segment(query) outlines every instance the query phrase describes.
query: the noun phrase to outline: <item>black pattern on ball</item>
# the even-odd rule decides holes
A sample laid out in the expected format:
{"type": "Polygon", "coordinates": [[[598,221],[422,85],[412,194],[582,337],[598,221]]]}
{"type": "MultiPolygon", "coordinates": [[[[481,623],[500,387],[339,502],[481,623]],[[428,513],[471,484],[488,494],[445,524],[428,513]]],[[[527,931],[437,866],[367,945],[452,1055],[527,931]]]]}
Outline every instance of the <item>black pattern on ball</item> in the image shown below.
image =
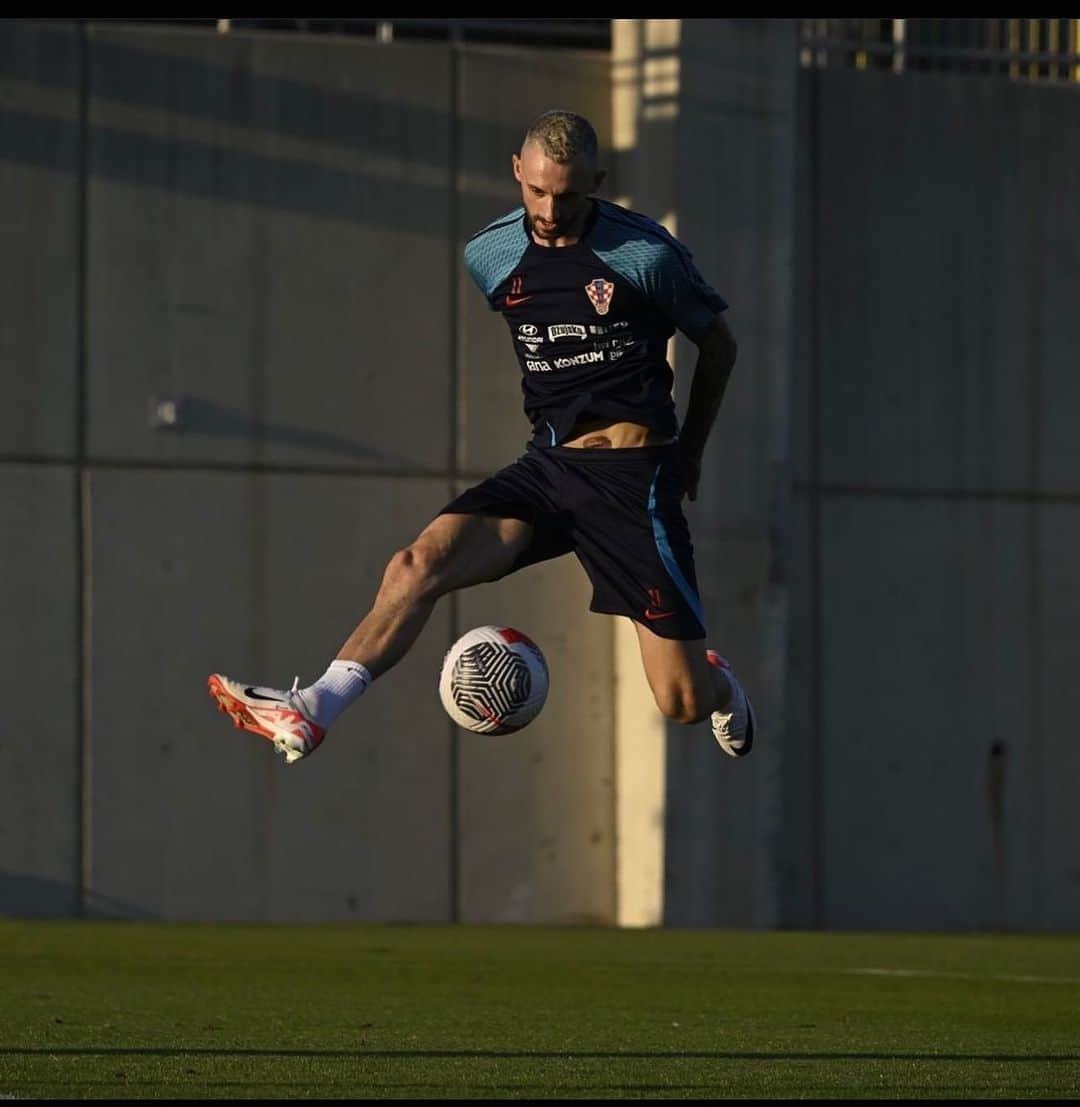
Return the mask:
{"type": "Polygon", "coordinates": [[[476,721],[500,724],[513,721],[509,717],[528,700],[531,692],[531,674],[527,663],[514,650],[488,642],[480,642],[463,651],[455,663],[451,679],[451,692],[454,702],[463,713],[476,721]]]}

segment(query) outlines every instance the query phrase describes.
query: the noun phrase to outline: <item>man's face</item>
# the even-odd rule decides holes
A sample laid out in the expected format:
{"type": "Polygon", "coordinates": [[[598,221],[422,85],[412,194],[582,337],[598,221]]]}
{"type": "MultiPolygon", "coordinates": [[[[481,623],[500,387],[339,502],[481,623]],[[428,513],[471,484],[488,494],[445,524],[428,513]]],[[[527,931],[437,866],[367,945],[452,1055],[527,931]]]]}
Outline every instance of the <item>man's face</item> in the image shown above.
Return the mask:
{"type": "Polygon", "coordinates": [[[597,188],[604,175],[593,165],[579,159],[567,164],[559,164],[550,159],[537,144],[528,141],[513,159],[514,175],[521,185],[523,202],[533,234],[538,239],[552,241],[582,231],[590,207],[589,194],[597,188]]]}

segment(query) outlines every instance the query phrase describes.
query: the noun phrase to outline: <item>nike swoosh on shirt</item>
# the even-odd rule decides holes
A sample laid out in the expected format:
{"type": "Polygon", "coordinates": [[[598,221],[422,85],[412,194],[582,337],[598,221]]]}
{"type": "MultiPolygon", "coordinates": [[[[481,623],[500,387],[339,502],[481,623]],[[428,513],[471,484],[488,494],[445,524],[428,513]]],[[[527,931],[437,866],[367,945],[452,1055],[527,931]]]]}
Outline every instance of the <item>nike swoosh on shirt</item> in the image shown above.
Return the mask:
{"type": "Polygon", "coordinates": [[[671,617],[677,613],[673,611],[669,612],[655,612],[648,608],[644,612],[645,618],[651,621],[671,617]]]}
{"type": "Polygon", "coordinates": [[[524,296],[513,296],[507,295],[505,298],[505,305],[508,307],[516,306],[519,304],[523,303],[532,298],[532,295],[524,296]]]}

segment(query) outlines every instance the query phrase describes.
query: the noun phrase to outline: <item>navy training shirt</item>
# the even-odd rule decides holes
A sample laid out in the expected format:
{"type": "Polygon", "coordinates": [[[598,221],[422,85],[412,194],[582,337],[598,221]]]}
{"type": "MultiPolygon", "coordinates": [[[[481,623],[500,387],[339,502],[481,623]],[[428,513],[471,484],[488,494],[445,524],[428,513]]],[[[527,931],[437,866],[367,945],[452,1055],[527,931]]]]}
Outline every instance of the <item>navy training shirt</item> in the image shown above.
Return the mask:
{"type": "Polygon", "coordinates": [[[594,199],[591,217],[580,240],[571,246],[549,247],[537,245],[529,231],[522,206],[475,234],[465,246],[465,265],[493,308],[505,317],[521,367],[525,411],[538,440],[553,446],[567,438],[575,425],[586,420],[631,421],[674,437],[678,426],[672,397],[673,373],[667,361],[667,342],[676,329],[697,340],[728,305],[701,277],[685,247],[653,220],[604,200],[594,199]]]}

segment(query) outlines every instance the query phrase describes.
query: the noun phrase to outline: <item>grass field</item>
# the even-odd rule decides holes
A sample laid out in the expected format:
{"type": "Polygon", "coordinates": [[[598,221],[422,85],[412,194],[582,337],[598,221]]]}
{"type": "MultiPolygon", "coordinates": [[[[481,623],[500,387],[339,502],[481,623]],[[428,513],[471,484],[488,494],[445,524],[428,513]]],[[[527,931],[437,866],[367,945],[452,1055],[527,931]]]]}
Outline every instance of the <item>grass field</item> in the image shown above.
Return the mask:
{"type": "Polygon", "coordinates": [[[43,923],[0,922],[0,1098],[699,1098],[750,1097],[976,1098],[1075,1097],[1080,1093],[1080,937],[869,935],[838,933],[757,933],[469,927],[284,926],[43,923]]]}

